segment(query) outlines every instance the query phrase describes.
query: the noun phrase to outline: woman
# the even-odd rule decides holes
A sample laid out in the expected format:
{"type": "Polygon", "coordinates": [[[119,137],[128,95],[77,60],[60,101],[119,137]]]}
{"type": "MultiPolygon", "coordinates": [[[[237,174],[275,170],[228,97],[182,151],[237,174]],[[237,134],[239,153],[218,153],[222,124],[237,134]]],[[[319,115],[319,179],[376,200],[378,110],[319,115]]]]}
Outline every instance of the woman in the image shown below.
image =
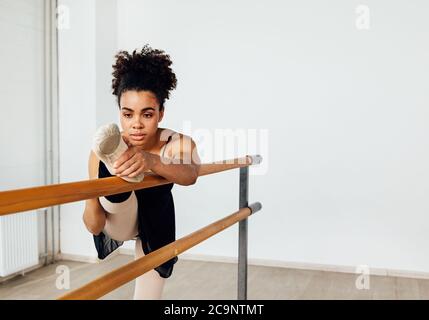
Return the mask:
{"type": "MultiPolygon", "coordinates": [[[[153,172],[173,182],[170,184],[87,200],[83,216],[83,220],[87,228],[93,235],[99,258],[103,259],[127,240],[136,239],[135,260],[175,240],[175,219],[174,204],[171,192],[173,184],[192,185],[197,181],[200,160],[194,142],[190,137],[157,126],[165,116],[164,104],[170,93],[176,86],[176,77],[170,67],[172,63],[169,56],[162,51],[145,45],[139,53],[135,49],[132,54],[122,50],[115,57],[112,87],[113,93],[117,98],[120,115],[121,132],[112,125],[97,138],[95,148],[98,152],[91,151],[88,166],[90,179],[94,179],[116,175],[128,181],[140,181],[144,172],[153,172]],[[120,152],[120,146],[126,143],[125,152],[120,152]]],[[[177,256],[136,279],[134,299],[160,299],[165,279],[171,275],[177,256]]]]}

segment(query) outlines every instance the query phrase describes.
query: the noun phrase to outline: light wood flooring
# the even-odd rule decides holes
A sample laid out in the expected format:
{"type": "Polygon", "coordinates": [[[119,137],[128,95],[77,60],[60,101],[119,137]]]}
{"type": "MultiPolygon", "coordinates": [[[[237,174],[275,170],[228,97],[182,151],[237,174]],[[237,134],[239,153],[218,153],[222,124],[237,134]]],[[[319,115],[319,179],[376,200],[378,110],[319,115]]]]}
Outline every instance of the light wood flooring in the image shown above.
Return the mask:
{"type": "MultiPolygon", "coordinates": [[[[353,274],[319,271],[313,271],[248,265],[248,299],[420,299],[429,299],[429,280],[394,277],[370,276],[370,290],[357,290],[355,284],[357,275],[353,274]]],[[[175,300],[180,299],[190,300],[197,299],[237,299],[237,264],[184,260],[180,259],[176,264],[172,276],[167,279],[162,298],[175,300]]],[[[67,290],[58,290],[55,285],[58,275],[55,268],[59,265],[65,265],[70,269],[71,289],[74,289],[124,264],[132,261],[133,257],[129,255],[117,255],[107,260],[94,264],[70,261],[61,261],[6,281],[0,284],[0,299],[54,299],[64,294],[67,290]]],[[[130,282],[105,296],[101,299],[132,299],[134,286],[134,282],[130,282]]]]}

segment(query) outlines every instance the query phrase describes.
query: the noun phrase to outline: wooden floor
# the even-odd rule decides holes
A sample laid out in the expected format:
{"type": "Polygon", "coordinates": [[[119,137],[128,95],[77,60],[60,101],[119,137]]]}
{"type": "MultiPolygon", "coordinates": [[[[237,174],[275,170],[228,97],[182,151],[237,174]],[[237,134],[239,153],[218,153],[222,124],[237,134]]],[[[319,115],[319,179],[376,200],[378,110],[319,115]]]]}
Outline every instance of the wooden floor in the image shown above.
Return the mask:
{"type": "MultiPolygon", "coordinates": [[[[429,280],[374,276],[370,276],[370,290],[357,290],[355,284],[357,275],[341,273],[255,266],[248,266],[248,299],[429,299],[429,280]]],[[[179,256],[172,276],[167,279],[164,290],[163,299],[236,299],[237,293],[237,268],[236,264],[181,260],[179,256]]],[[[74,289],[105,273],[133,260],[133,256],[125,255],[118,255],[100,263],[92,264],[69,261],[62,261],[47,266],[10,280],[0,283],[0,299],[54,299],[64,294],[67,290],[57,290],[56,285],[56,280],[59,275],[55,272],[58,265],[66,265],[70,271],[70,288],[74,289]]],[[[105,296],[101,299],[132,299],[134,282],[131,282],[105,296]]]]}

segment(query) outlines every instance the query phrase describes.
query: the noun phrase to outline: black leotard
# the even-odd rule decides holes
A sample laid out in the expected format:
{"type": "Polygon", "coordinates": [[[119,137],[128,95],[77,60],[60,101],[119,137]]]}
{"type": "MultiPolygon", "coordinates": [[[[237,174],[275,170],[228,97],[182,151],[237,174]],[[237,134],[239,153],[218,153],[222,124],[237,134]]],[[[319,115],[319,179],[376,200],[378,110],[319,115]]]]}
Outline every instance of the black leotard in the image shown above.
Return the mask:
{"type": "MultiPolygon", "coordinates": [[[[146,255],[176,240],[175,237],[175,211],[173,197],[171,192],[174,183],[143,189],[134,191],[138,202],[138,237],[141,239],[143,251],[146,255]]],[[[98,235],[94,235],[94,240],[99,259],[103,259],[123,244],[123,242],[112,239],[107,235],[102,232],[98,235]]],[[[172,273],[174,264],[179,260],[177,256],[155,268],[162,278],[168,278],[172,273]]],[[[131,191],[104,197],[112,202],[123,202],[131,195],[131,191]]],[[[107,169],[103,162],[99,161],[98,177],[100,178],[113,176],[107,169]]]]}

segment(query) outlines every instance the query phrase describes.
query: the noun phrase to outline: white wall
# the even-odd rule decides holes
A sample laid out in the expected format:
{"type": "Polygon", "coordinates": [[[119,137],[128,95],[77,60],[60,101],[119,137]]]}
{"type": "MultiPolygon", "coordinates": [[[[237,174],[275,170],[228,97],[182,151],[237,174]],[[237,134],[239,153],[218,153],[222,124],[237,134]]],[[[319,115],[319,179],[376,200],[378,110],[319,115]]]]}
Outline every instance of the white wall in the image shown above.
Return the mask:
{"type": "Polygon", "coordinates": [[[0,191],[41,185],[44,184],[44,94],[44,44],[43,1],[38,0],[30,2],[20,1],[0,0],[0,66],[3,77],[0,77],[0,92],[2,98],[0,108],[0,144],[1,148],[0,167],[0,191]],[[23,151],[23,146],[26,146],[25,157],[23,151]]]}
{"type": "MultiPolygon", "coordinates": [[[[111,68],[114,56],[117,50],[116,0],[59,0],[62,10],[64,26],[59,31],[59,68],[60,148],[60,176],[61,182],[69,182],[89,179],[87,165],[93,136],[97,127],[107,122],[116,121],[117,113],[117,108],[114,97],[111,93],[111,68]]],[[[86,230],[82,220],[84,208],[84,201],[66,204],[61,206],[61,251],[64,257],[78,256],[97,257],[92,235],[86,230]]]]}
{"type": "MultiPolygon", "coordinates": [[[[261,152],[268,160],[268,173],[262,176],[251,176],[251,201],[260,200],[265,208],[249,220],[249,258],[354,266],[360,264],[383,268],[429,271],[429,257],[426,253],[429,245],[428,161],[429,156],[427,119],[429,114],[429,71],[427,35],[429,24],[426,16],[429,6],[424,0],[411,2],[379,0],[370,2],[371,29],[365,31],[355,28],[355,8],[362,1],[318,0],[297,1],[152,1],[118,0],[119,47],[129,50],[147,43],[170,52],[178,78],[178,88],[167,105],[164,125],[180,130],[184,120],[191,120],[193,128],[246,128],[269,129],[269,149],[261,152]]],[[[237,172],[202,178],[197,185],[187,188],[175,187],[178,235],[182,236],[235,210],[237,203],[237,172]]],[[[237,226],[191,249],[192,253],[232,256],[237,254],[237,226]]]]}
{"type": "MultiPolygon", "coordinates": [[[[45,120],[44,51],[44,8],[42,0],[25,1],[21,0],[0,0],[0,68],[1,72],[0,83],[0,191],[39,186],[45,184],[45,120]]],[[[0,269],[10,271],[29,259],[37,264],[38,254],[45,253],[44,214],[37,210],[32,210],[17,216],[11,216],[0,217],[0,269]],[[9,233],[15,227],[23,227],[28,237],[9,233]],[[12,261],[9,254],[13,254],[13,248],[27,252],[27,255],[15,256],[12,261]],[[36,222],[31,218],[37,211],[38,230],[32,230],[36,222]],[[33,247],[34,240],[38,241],[38,248],[33,247]],[[22,219],[28,220],[26,224],[22,219]],[[1,263],[2,258],[6,260],[1,263]]]]}
{"type": "MultiPolygon", "coordinates": [[[[366,264],[371,267],[429,272],[429,259],[426,253],[429,241],[428,199],[428,132],[429,64],[427,59],[429,48],[426,39],[429,23],[425,16],[429,6],[425,1],[399,1],[375,0],[370,2],[371,30],[357,30],[355,25],[357,1],[326,0],[286,1],[164,1],[118,0],[117,23],[117,48],[130,50],[149,44],[170,53],[178,79],[178,87],[166,105],[166,115],[163,126],[182,131],[185,121],[191,121],[191,133],[196,139],[203,134],[202,129],[267,129],[269,134],[268,144],[249,146],[248,153],[259,152],[264,156],[268,171],[263,175],[252,175],[250,183],[250,201],[261,201],[264,209],[249,220],[249,258],[348,266],[366,264]]],[[[94,79],[104,79],[95,70],[96,62],[94,8],[93,1],[63,1],[73,7],[79,23],[62,36],[62,56],[60,50],[60,76],[64,144],[63,181],[75,181],[86,177],[86,164],[92,133],[98,123],[95,93],[97,86],[94,79]],[[73,131],[78,120],[80,131],[73,131]]],[[[238,203],[238,172],[234,171],[201,178],[195,186],[174,188],[178,238],[210,223],[236,210],[238,203]]],[[[82,204],[75,204],[62,211],[62,252],[94,255],[93,244],[81,222],[82,204]]],[[[191,249],[190,253],[233,257],[237,255],[237,225],[191,249]]],[[[210,153],[210,140],[198,140],[204,162],[230,156],[210,153]]],[[[102,120],[116,120],[116,109],[102,120]]]]}
{"type": "MultiPolygon", "coordinates": [[[[60,179],[62,183],[88,179],[87,164],[91,142],[89,138],[94,132],[96,128],[96,61],[95,56],[96,52],[95,39],[95,2],[86,0],[61,0],[59,4],[69,8],[70,22],[70,28],[59,29],[59,105],[60,127],[60,179]]],[[[92,237],[85,228],[82,219],[84,202],[74,202],[61,206],[61,252],[67,254],[95,256],[96,252],[93,243],[92,237]]]]}
{"type": "Polygon", "coordinates": [[[114,62],[114,54],[118,51],[117,36],[117,0],[96,0],[95,22],[96,26],[96,35],[95,39],[96,43],[96,104],[97,111],[96,116],[96,121],[97,127],[107,123],[116,121],[116,117],[118,112],[118,108],[111,89],[112,73],[112,66],[114,62]]]}

